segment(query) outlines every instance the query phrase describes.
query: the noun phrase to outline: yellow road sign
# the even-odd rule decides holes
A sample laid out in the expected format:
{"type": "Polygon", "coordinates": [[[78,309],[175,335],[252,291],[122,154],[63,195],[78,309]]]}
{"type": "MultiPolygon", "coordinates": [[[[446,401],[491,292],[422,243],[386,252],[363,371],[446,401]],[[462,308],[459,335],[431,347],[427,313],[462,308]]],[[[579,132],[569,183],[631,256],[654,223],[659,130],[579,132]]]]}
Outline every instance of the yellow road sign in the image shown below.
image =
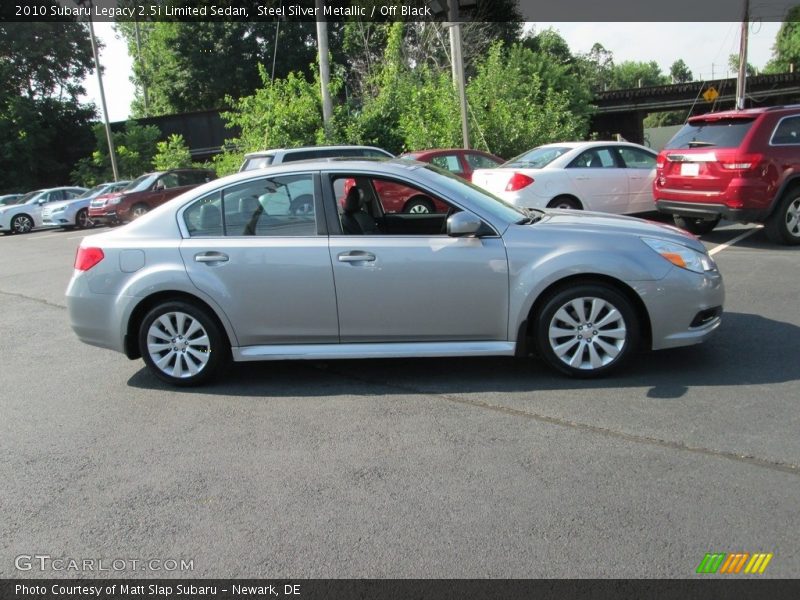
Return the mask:
{"type": "Polygon", "coordinates": [[[708,102],[712,102],[719,97],[719,93],[714,86],[709,86],[706,90],[702,95],[704,99],[708,102]]]}

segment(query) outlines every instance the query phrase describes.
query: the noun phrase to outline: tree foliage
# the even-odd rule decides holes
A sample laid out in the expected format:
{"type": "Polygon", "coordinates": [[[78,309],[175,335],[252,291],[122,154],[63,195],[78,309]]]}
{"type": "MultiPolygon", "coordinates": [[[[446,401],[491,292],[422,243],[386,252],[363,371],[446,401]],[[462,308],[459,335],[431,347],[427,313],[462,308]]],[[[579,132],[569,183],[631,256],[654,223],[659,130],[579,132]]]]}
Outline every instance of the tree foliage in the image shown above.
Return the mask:
{"type": "Polygon", "coordinates": [[[773,48],[772,58],[765,67],[765,73],[781,73],[800,68],[800,6],[794,6],[787,14],[778,32],[773,48]]]}
{"type": "MultiPolygon", "coordinates": [[[[159,129],[154,126],[141,126],[132,121],[125,124],[124,129],[111,133],[115,149],[119,174],[122,179],[133,179],[153,169],[153,161],[157,148],[157,142],[160,135],[159,129]]],[[[103,182],[113,180],[113,172],[107,147],[105,130],[103,124],[95,124],[94,131],[96,148],[91,155],[78,161],[72,173],[72,181],[77,184],[93,186],[103,182]]]]}
{"type": "Polygon", "coordinates": [[[156,152],[152,162],[154,169],[158,171],[188,167],[192,167],[192,160],[190,151],[182,135],[176,134],[172,134],[167,140],[158,142],[156,148],[156,152]]]}
{"type": "Polygon", "coordinates": [[[94,106],[80,106],[76,98],[83,90],[79,82],[91,70],[92,58],[88,34],[84,26],[76,23],[32,23],[0,23],[0,191],[26,191],[40,187],[62,185],[67,181],[71,165],[91,148],[92,135],[90,122],[95,116],[94,106]]]}
{"type": "Polygon", "coordinates": [[[682,59],[678,59],[670,66],[670,75],[673,83],[685,83],[693,80],[693,76],[687,65],[682,59]]]}
{"type": "Polygon", "coordinates": [[[653,61],[646,62],[628,61],[614,65],[611,71],[609,89],[623,89],[664,85],[669,84],[671,80],[662,73],[657,62],[653,61]]]}

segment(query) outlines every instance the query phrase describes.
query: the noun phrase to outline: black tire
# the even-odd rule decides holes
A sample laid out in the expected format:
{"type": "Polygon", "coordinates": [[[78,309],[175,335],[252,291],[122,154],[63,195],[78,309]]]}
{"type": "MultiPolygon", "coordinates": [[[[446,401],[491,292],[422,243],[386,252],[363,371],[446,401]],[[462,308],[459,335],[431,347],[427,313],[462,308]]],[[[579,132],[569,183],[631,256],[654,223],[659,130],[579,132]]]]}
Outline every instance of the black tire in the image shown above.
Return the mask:
{"type": "Polygon", "coordinates": [[[417,196],[409,200],[404,207],[403,212],[407,213],[422,214],[429,214],[435,212],[434,204],[428,198],[417,196]]]}
{"type": "Polygon", "coordinates": [[[568,196],[558,196],[550,201],[547,206],[549,208],[565,209],[578,210],[582,210],[583,208],[580,202],[575,199],[568,196]]]}
{"type": "Polygon", "coordinates": [[[695,235],[703,235],[711,232],[721,220],[721,216],[719,215],[712,219],[706,219],[691,217],[685,217],[674,214],[673,219],[676,226],[689,232],[695,235]]]}
{"type": "Polygon", "coordinates": [[[75,227],[82,229],[90,228],[94,227],[94,222],[89,218],[88,213],[88,208],[83,208],[76,213],[75,227]]]}
{"type": "Polygon", "coordinates": [[[800,191],[795,190],[781,199],[772,215],[765,221],[765,232],[769,240],[775,243],[789,245],[796,245],[800,244],[800,191]]]}
{"type": "Polygon", "coordinates": [[[18,234],[30,233],[34,227],[33,219],[28,214],[19,214],[12,218],[10,225],[10,228],[13,233],[18,234]]]}
{"type": "Polygon", "coordinates": [[[224,333],[213,317],[204,309],[190,303],[176,300],[162,303],[149,311],[141,322],[138,334],[139,348],[146,365],[155,376],[172,385],[184,387],[200,385],[216,377],[230,360],[230,346],[224,333]],[[195,323],[199,325],[200,330],[193,329],[195,323]]]}
{"type": "Polygon", "coordinates": [[[637,348],[641,338],[639,321],[631,303],[624,295],[613,288],[602,284],[579,283],[556,291],[546,299],[534,317],[534,342],[538,355],[550,366],[568,375],[578,378],[589,378],[603,375],[623,364],[637,348]],[[579,314],[575,304],[581,309],[583,314],[579,314]]]}
{"type": "Polygon", "coordinates": [[[149,212],[150,208],[146,204],[141,203],[134,205],[131,209],[130,213],[132,221],[140,217],[149,212]]]}

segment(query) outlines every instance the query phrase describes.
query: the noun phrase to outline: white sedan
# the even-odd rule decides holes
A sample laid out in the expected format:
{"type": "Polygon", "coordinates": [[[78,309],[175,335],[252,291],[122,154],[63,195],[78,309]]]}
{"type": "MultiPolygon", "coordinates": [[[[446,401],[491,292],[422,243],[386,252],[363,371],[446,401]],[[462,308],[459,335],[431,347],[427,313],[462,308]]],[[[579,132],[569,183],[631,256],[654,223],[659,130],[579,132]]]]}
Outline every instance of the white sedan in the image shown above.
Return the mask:
{"type": "Polygon", "coordinates": [[[77,197],[87,192],[87,188],[75,187],[58,187],[30,192],[21,198],[18,203],[0,208],[0,232],[5,234],[12,233],[28,233],[35,228],[43,225],[42,214],[43,207],[49,203],[77,197]]]}
{"type": "Polygon", "coordinates": [[[474,172],[472,182],[517,207],[536,208],[569,208],[623,214],[642,213],[656,210],[652,190],[657,153],[648,148],[633,143],[604,141],[606,142],[573,142],[549,144],[535,148],[493,169],[479,169],[474,172]]]}

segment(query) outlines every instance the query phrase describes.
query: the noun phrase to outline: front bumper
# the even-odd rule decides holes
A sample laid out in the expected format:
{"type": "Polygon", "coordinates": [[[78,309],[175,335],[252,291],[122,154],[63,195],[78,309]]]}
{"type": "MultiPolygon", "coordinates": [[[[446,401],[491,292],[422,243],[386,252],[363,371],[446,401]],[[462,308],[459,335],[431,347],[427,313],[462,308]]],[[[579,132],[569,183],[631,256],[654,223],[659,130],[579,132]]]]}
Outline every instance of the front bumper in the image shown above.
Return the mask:
{"type": "Polygon", "coordinates": [[[723,279],[718,270],[699,274],[674,266],[663,280],[639,282],[634,286],[643,301],[650,317],[652,338],[652,349],[656,350],[698,344],[709,338],[721,323],[725,295],[723,279]]]}

